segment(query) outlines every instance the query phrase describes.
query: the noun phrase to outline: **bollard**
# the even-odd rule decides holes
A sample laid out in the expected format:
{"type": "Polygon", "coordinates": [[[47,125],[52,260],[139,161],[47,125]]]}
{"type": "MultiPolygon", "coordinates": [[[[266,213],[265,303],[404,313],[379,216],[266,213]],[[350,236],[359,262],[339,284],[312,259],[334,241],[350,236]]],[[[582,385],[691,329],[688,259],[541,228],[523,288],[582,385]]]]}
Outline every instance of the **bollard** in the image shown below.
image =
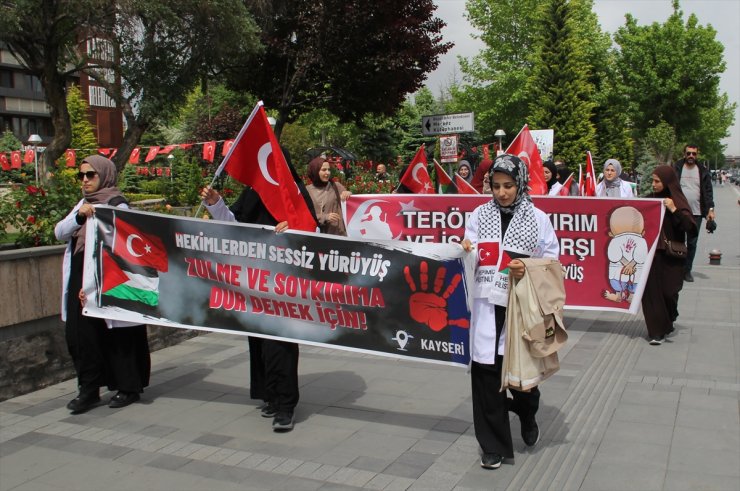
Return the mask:
{"type": "Polygon", "coordinates": [[[721,261],[722,252],[718,249],[714,249],[709,252],[710,265],[720,265],[721,261]]]}

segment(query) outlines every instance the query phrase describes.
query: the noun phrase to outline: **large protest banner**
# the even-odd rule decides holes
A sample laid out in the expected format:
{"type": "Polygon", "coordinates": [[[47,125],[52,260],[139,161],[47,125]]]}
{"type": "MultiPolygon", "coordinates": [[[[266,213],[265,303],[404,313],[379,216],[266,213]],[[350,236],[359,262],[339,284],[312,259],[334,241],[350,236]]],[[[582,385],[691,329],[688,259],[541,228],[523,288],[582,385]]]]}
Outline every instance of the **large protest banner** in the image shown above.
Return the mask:
{"type": "MultiPolygon", "coordinates": [[[[626,199],[532,196],[534,204],[549,215],[560,243],[560,260],[565,269],[566,308],[572,309],[620,311],[635,314],[639,311],[640,301],[655,250],[663,217],[663,207],[660,199],[626,199]]],[[[480,205],[490,200],[491,196],[457,195],[354,195],[344,204],[348,236],[368,239],[377,238],[402,240],[419,243],[459,243],[464,235],[467,215],[480,205]]]]}
{"type": "Polygon", "coordinates": [[[466,366],[469,360],[468,331],[470,314],[466,300],[466,262],[463,251],[456,245],[366,241],[302,232],[277,233],[270,227],[178,217],[98,206],[87,228],[83,287],[89,299],[83,312],[87,315],[141,323],[252,335],[384,355],[406,357],[424,361],[466,366]]]}

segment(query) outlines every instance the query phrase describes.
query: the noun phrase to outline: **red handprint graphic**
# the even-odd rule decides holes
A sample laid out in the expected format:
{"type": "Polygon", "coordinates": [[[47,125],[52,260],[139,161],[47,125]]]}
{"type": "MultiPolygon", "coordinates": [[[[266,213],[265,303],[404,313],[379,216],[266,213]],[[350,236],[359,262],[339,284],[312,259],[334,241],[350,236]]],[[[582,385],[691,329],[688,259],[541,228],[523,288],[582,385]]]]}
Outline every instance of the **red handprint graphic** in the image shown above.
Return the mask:
{"type": "Polygon", "coordinates": [[[410,298],[409,303],[410,315],[415,321],[428,325],[433,331],[437,332],[449,325],[465,328],[469,328],[469,321],[465,319],[448,319],[447,306],[447,299],[454,292],[461,280],[461,274],[456,274],[444,292],[440,295],[446,273],[446,267],[440,267],[437,271],[434,282],[433,292],[427,292],[429,278],[427,261],[422,261],[420,265],[420,291],[417,292],[416,284],[412,278],[409,266],[404,267],[405,278],[409,287],[413,293],[410,298]]]}

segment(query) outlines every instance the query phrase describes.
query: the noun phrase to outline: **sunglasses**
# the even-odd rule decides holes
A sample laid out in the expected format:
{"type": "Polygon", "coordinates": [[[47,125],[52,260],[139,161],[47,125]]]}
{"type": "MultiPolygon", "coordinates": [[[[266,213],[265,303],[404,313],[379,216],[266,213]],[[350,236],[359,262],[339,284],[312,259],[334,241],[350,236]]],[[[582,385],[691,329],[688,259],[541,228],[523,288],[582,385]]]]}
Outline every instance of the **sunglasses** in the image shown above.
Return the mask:
{"type": "Polygon", "coordinates": [[[83,172],[81,171],[77,173],[78,180],[82,180],[86,177],[88,180],[92,180],[98,173],[95,171],[89,171],[83,172]]]}
{"type": "Polygon", "coordinates": [[[690,152],[689,151],[685,152],[685,155],[688,156],[696,156],[697,154],[697,152],[690,152]]]}

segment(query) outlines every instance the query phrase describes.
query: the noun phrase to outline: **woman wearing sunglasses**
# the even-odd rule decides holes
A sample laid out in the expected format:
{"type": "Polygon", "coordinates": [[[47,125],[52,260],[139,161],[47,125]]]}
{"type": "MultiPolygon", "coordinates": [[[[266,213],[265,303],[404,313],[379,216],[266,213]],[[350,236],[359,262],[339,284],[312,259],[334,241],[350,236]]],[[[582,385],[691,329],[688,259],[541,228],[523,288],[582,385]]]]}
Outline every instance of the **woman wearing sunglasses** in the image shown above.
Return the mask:
{"type": "Polygon", "coordinates": [[[148,386],[151,365],[146,326],[84,316],[81,311],[86,299],[82,289],[86,222],[95,212],[94,205],[105,204],[128,209],[126,200],[116,186],[117,173],[114,163],[105,157],[95,155],[84,158],[80,165],[78,175],[83,196],[70,213],[55,226],[56,238],[67,242],[63,263],[62,319],[65,323],[65,332],[67,344],[77,374],[79,394],[66,405],[73,415],[86,412],[100,403],[99,387],[104,386],[119,392],[109,400],[109,407],[116,408],[124,407],[139,400],[144,387],[148,386]]]}

